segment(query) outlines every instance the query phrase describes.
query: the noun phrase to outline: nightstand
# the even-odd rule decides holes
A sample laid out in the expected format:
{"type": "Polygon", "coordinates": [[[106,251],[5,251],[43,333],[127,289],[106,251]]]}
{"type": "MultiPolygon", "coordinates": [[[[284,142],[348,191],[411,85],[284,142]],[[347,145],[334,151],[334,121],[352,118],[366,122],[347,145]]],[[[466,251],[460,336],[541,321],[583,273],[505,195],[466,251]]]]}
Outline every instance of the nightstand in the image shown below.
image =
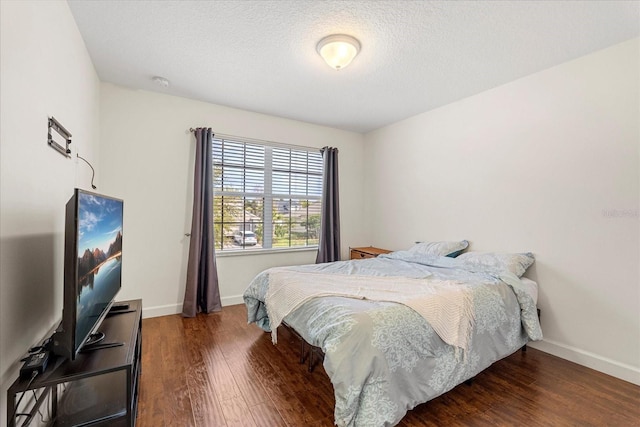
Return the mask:
{"type": "Polygon", "coordinates": [[[385,254],[393,251],[374,247],[370,246],[368,247],[350,247],[350,259],[361,259],[374,258],[381,254],[385,254]]]}

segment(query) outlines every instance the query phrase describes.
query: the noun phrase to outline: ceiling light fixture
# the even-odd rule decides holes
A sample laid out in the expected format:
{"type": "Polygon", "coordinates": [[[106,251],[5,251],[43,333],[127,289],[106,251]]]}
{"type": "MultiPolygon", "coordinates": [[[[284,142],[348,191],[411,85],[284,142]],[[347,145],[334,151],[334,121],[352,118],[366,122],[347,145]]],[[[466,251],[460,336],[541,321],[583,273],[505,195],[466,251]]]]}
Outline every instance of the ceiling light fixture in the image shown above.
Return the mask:
{"type": "Polygon", "coordinates": [[[163,77],[158,76],[154,76],[152,79],[153,82],[158,85],[165,88],[169,87],[170,83],[169,80],[163,77]]]}
{"type": "Polygon", "coordinates": [[[359,52],[361,47],[360,42],[356,39],[354,37],[342,34],[334,34],[323,38],[318,42],[316,50],[329,66],[339,71],[349,65],[359,52]]]}

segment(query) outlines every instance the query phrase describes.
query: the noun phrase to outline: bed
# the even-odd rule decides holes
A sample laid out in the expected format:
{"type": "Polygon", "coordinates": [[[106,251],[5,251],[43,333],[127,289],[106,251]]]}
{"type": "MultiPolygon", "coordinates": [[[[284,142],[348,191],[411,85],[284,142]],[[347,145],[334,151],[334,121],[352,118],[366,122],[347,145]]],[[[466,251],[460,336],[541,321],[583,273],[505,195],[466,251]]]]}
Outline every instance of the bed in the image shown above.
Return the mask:
{"type": "Polygon", "coordinates": [[[474,376],[496,361],[513,353],[531,340],[543,338],[536,310],[537,287],[534,282],[520,278],[533,259],[531,254],[468,253],[456,258],[441,256],[447,254],[408,250],[396,252],[370,259],[269,269],[259,274],[250,284],[244,294],[249,323],[255,323],[277,340],[277,327],[284,322],[311,345],[320,348],[325,355],[323,365],[334,387],[335,399],[335,424],[339,426],[391,426],[397,424],[409,409],[440,395],[474,376]],[[416,287],[426,294],[406,299],[405,294],[417,294],[416,287]],[[366,283],[372,283],[375,289],[369,290],[366,283]]]}

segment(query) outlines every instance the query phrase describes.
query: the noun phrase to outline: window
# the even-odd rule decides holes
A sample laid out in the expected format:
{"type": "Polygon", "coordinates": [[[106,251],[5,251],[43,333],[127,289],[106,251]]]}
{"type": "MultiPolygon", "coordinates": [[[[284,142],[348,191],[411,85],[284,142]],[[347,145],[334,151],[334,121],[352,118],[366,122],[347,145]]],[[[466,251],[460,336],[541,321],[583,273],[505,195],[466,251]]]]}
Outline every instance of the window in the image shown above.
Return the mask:
{"type": "Polygon", "coordinates": [[[233,137],[213,137],[214,223],[216,250],[253,250],[317,246],[319,239],[322,184],[322,158],[319,150],[285,146],[233,137]]]}

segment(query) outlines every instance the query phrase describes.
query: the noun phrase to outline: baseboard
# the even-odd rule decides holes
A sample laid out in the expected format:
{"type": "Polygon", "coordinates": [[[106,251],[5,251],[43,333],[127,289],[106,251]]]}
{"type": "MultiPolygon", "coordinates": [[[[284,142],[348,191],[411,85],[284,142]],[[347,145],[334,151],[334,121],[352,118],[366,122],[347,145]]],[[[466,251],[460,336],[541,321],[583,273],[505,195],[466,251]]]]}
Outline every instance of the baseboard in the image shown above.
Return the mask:
{"type": "MultiPolygon", "coordinates": [[[[166,305],[149,307],[145,307],[143,301],[143,318],[149,318],[170,315],[178,314],[182,313],[182,303],[170,304],[166,305]]],[[[244,302],[242,295],[235,295],[237,296],[223,297],[221,298],[221,302],[223,307],[232,305],[243,304],[244,302]]]]}
{"type": "Polygon", "coordinates": [[[142,318],[151,318],[182,313],[182,304],[180,303],[159,306],[149,307],[145,307],[143,300],[143,305],[142,318]]]}
{"type": "Polygon", "coordinates": [[[542,341],[528,343],[528,346],[581,365],[604,373],[634,384],[640,385],[640,369],[587,351],[546,339],[542,341]]]}
{"type": "Polygon", "coordinates": [[[221,300],[222,306],[228,306],[233,305],[244,304],[244,300],[242,295],[235,295],[237,296],[222,297],[221,300]]]}

